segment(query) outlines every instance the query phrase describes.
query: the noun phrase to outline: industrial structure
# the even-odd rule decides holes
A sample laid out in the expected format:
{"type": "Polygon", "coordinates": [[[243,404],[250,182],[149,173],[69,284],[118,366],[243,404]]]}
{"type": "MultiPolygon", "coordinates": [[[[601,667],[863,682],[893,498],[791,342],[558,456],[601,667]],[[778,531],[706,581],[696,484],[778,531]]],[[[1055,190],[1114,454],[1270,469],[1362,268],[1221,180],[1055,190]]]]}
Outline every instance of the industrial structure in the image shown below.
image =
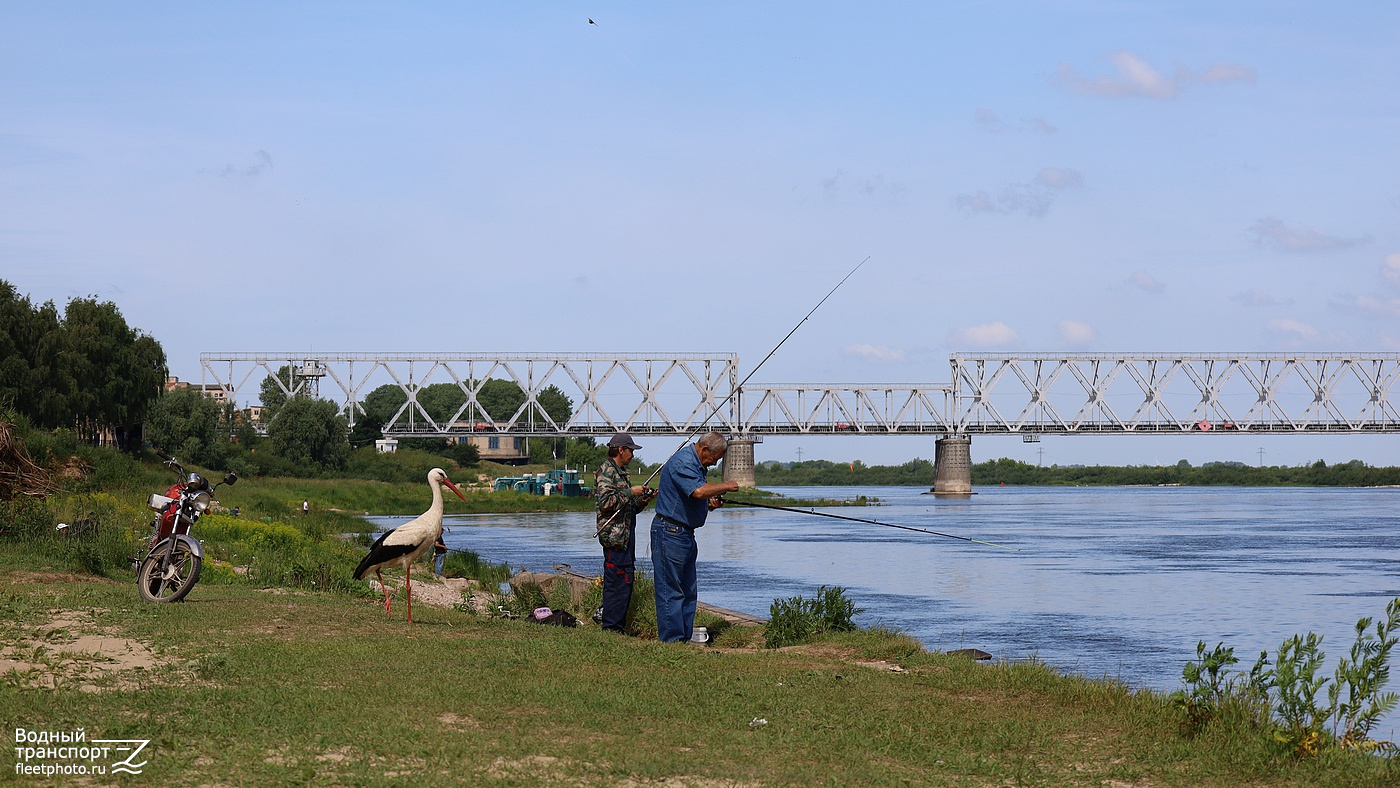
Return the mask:
{"type": "Polygon", "coordinates": [[[201,355],[204,387],[223,389],[230,401],[257,389],[270,376],[287,395],[314,394],[338,401],[352,425],[363,412],[358,403],[379,385],[398,386],[406,396],[402,407],[383,426],[384,437],[606,437],[622,430],[636,436],[684,436],[711,429],[726,434],[732,444],[724,464],[725,476],[752,487],[756,444],[768,435],[936,435],[937,493],[970,493],[970,442],[977,435],[1020,435],[1030,443],[1042,435],[1283,434],[1367,434],[1400,432],[1400,410],[1388,398],[1400,375],[1400,354],[954,354],[950,359],[950,383],[746,384],[740,389],[739,358],[733,354],[547,354],[207,353],[201,355]],[[449,418],[435,420],[416,398],[425,386],[446,383],[460,387],[464,402],[449,418]],[[491,379],[514,381],[525,399],[512,413],[490,413],[477,397],[491,379]],[[574,405],[568,419],[556,421],[540,402],[546,392],[562,393],[574,405]],[[283,368],[297,371],[285,381],[276,373],[283,368]]]}

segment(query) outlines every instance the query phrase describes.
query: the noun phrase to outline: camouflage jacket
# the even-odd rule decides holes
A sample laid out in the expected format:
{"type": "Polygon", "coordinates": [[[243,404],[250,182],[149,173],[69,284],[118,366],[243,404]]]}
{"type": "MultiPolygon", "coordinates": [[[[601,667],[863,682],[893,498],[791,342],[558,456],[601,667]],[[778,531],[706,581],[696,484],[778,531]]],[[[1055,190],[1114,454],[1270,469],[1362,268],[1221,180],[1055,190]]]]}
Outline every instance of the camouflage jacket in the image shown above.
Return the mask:
{"type": "Polygon", "coordinates": [[[595,485],[593,493],[597,512],[595,530],[602,529],[598,534],[599,542],[605,547],[616,549],[626,548],[629,542],[629,536],[636,523],[636,513],[641,504],[631,490],[632,485],[626,469],[617,465],[610,457],[595,471],[595,485]]]}

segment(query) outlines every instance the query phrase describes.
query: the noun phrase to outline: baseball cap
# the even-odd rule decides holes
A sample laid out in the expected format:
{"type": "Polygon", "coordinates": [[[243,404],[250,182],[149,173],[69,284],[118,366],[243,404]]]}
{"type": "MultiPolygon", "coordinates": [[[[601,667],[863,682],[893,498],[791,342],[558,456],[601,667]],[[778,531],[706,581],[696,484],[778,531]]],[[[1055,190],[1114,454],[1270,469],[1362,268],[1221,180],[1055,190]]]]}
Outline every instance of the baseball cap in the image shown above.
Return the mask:
{"type": "Polygon", "coordinates": [[[641,446],[636,444],[628,433],[618,433],[610,439],[607,445],[610,447],[627,448],[634,450],[642,448],[641,446]]]}

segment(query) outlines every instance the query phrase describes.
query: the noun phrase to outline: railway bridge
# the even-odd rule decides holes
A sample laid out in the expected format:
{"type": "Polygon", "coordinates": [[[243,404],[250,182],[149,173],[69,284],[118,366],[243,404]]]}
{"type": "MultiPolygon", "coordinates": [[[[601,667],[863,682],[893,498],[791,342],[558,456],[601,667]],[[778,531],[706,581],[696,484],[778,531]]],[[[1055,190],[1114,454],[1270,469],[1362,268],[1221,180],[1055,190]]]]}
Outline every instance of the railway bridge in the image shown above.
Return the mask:
{"type": "Polygon", "coordinates": [[[1019,435],[1029,443],[1044,435],[1376,434],[1400,432],[1400,411],[1389,397],[1400,373],[1400,354],[1230,353],[1124,354],[952,354],[948,383],[742,383],[736,354],[476,353],[292,353],[202,353],[202,383],[223,389],[228,402],[247,402],[271,384],[287,396],[309,394],[337,401],[352,425],[363,416],[363,398],[381,385],[403,391],[402,407],[383,425],[384,437],[605,437],[622,430],[640,436],[687,436],[709,428],[728,435],[732,447],[724,463],[725,476],[753,486],[755,445],[769,435],[936,435],[937,493],[970,493],[970,441],[976,435],[1019,435]],[[492,380],[514,382],[521,396],[511,412],[492,412],[481,399],[492,380]],[[459,388],[455,413],[435,418],[419,398],[431,385],[459,388]],[[558,411],[559,394],[571,403],[566,418],[558,411]]]}

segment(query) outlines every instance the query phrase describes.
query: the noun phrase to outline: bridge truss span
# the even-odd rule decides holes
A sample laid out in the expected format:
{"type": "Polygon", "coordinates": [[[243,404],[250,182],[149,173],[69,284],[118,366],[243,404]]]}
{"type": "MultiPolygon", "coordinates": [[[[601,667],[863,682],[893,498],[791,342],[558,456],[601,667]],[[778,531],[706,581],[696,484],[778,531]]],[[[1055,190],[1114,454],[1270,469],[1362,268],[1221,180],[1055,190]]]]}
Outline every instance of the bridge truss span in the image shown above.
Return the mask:
{"type": "Polygon", "coordinates": [[[957,354],[952,357],[953,432],[964,434],[1171,434],[1213,432],[1366,434],[1400,432],[1400,411],[1390,397],[1400,375],[1400,354],[957,354]]]}
{"type": "Polygon", "coordinates": [[[946,434],[953,431],[949,418],[952,387],[945,385],[910,384],[761,384],[746,386],[741,393],[742,409],[741,433],[758,435],[811,434],[889,435],[906,434],[946,434]]]}
{"type": "Polygon", "coordinates": [[[336,400],[352,427],[364,414],[363,400],[381,386],[402,392],[396,412],[381,426],[385,437],[489,435],[603,436],[626,430],[640,435],[689,433],[704,421],[720,430],[735,431],[737,403],[726,401],[737,386],[738,358],[732,354],[593,354],[589,353],[507,354],[387,353],[205,353],[200,356],[205,383],[225,389],[229,400],[256,400],[264,389],[273,388],[284,396],[307,394],[336,400]],[[491,387],[502,381],[513,383],[518,389],[503,397],[491,387]],[[556,417],[560,395],[570,402],[568,418],[556,417]],[[443,398],[451,403],[444,416],[443,398]],[[437,408],[428,401],[438,397],[437,408]]]}

